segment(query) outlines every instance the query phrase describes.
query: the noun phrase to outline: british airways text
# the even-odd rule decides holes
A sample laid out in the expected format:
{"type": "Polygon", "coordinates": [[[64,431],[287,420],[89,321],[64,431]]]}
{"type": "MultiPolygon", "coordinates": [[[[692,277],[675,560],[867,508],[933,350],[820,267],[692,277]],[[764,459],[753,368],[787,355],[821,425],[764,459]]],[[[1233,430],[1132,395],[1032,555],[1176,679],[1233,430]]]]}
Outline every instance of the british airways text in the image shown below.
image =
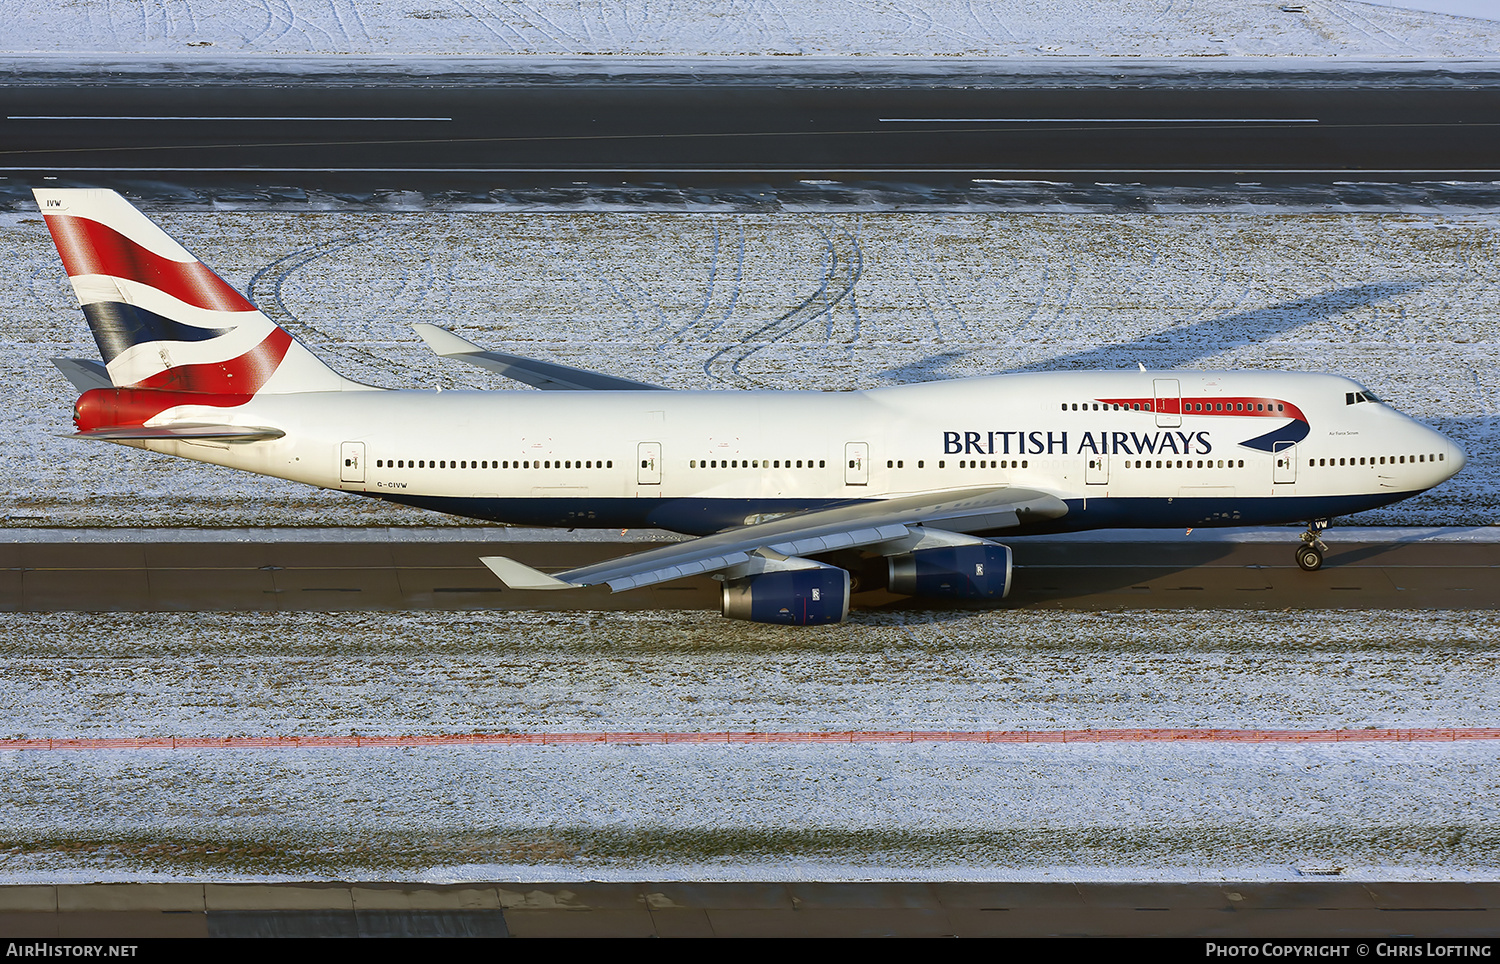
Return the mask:
{"type": "Polygon", "coordinates": [[[1070,449],[1069,432],[1015,431],[962,432],[946,430],[943,434],[943,453],[950,455],[1048,455],[1093,454],[1150,455],[1154,454],[1201,455],[1210,454],[1212,447],[1207,430],[1191,433],[1170,431],[1148,432],[1084,432],[1075,447],[1070,449]]]}

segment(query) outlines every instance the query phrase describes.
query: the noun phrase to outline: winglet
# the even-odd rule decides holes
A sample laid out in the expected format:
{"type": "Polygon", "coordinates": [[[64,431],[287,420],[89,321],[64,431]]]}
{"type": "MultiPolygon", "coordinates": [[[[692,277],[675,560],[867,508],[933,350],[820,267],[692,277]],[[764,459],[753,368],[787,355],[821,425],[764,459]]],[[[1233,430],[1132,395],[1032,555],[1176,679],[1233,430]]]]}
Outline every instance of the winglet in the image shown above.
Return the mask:
{"type": "Polygon", "coordinates": [[[434,353],[441,357],[451,357],[458,355],[482,352],[486,349],[436,325],[425,323],[416,323],[411,326],[434,353]]]}
{"type": "Polygon", "coordinates": [[[480,561],[486,565],[508,588],[519,590],[557,590],[578,588],[577,584],[569,583],[553,577],[506,557],[481,557],[480,561]]]}

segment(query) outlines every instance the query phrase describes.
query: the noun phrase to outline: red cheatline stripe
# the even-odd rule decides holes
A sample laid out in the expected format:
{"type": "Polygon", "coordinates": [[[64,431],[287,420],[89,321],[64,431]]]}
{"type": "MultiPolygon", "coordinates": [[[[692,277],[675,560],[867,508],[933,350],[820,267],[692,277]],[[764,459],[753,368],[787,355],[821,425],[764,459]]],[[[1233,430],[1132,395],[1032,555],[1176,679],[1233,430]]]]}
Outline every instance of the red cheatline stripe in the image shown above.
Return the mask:
{"type": "Polygon", "coordinates": [[[1458,728],[1377,728],[1346,730],[1211,729],[1156,728],[1040,731],[876,731],[666,732],[500,733],[358,736],[144,737],[0,740],[0,750],[201,749],[326,748],[608,744],[619,745],[671,744],[944,743],[1279,743],[1447,742],[1500,739],[1500,728],[1462,727],[1458,728]]]}
{"type": "Polygon", "coordinates": [[[1118,404],[1129,410],[1134,405],[1137,410],[1152,411],[1153,407],[1162,414],[1188,415],[1193,416],[1292,418],[1305,423],[1307,419],[1297,406],[1283,400],[1261,396],[1218,396],[1194,398],[1170,396],[1166,397],[1102,398],[1095,400],[1107,405],[1118,404]],[[1253,410],[1257,402],[1265,407],[1260,411],[1253,410]],[[1242,410],[1233,410],[1235,402],[1243,405],[1242,410]],[[1275,405],[1283,405],[1281,410],[1276,409],[1275,405]],[[1216,404],[1223,408],[1215,410],[1216,404]]]}
{"type": "Polygon", "coordinates": [[[180,262],[157,255],[111,228],[88,218],[63,215],[46,215],[45,220],[70,277],[89,274],[101,274],[143,283],[166,293],[179,300],[203,309],[222,311],[255,311],[254,306],[199,261],[180,262]]]}

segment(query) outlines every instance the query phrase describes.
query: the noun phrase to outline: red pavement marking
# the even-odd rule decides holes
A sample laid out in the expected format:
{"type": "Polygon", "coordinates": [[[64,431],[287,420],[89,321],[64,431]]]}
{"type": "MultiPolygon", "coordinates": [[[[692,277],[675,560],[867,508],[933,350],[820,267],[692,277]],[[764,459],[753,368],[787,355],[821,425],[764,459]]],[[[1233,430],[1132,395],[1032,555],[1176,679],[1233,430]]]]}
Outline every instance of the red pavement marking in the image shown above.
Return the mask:
{"type": "Polygon", "coordinates": [[[725,744],[904,743],[1141,743],[1178,742],[1223,743],[1435,742],[1500,740],[1500,728],[1465,727],[1461,728],[1374,728],[1351,730],[1275,730],[1166,728],[1035,731],[801,731],[689,732],[493,733],[357,736],[129,737],[37,739],[0,739],[0,750],[87,750],[339,748],[601,744],[624,745],[721,743],[725,744]]]}

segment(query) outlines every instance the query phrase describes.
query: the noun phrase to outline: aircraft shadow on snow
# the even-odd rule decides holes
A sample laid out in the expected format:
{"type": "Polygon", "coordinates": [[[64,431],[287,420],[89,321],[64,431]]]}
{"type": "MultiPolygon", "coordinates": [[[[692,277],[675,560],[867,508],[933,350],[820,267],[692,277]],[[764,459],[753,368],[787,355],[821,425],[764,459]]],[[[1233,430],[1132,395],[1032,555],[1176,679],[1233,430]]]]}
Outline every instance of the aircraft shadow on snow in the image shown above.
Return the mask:
{"type": "MultiPolygon", "coordinates": [[[[1134,367],[1138,360],[1150,369],[1178,368],[1226,350],[1264,341],[1313,321],[1323,320],[1424,287],[1427,282],[1395,282],[1353,286],[1243,312],[1237,312],[1144,336],[1128,342],[1098,346],[1072,354],[1039,360],[1019,367],[997,369],[995,374],[1082,370],[1112,370],[1134,367]]],[[[893,385],[951,377],[946,370],[956,361],[973,353],[966,351],[948,351],[880,372],[882,380],[893,385]]]]}

